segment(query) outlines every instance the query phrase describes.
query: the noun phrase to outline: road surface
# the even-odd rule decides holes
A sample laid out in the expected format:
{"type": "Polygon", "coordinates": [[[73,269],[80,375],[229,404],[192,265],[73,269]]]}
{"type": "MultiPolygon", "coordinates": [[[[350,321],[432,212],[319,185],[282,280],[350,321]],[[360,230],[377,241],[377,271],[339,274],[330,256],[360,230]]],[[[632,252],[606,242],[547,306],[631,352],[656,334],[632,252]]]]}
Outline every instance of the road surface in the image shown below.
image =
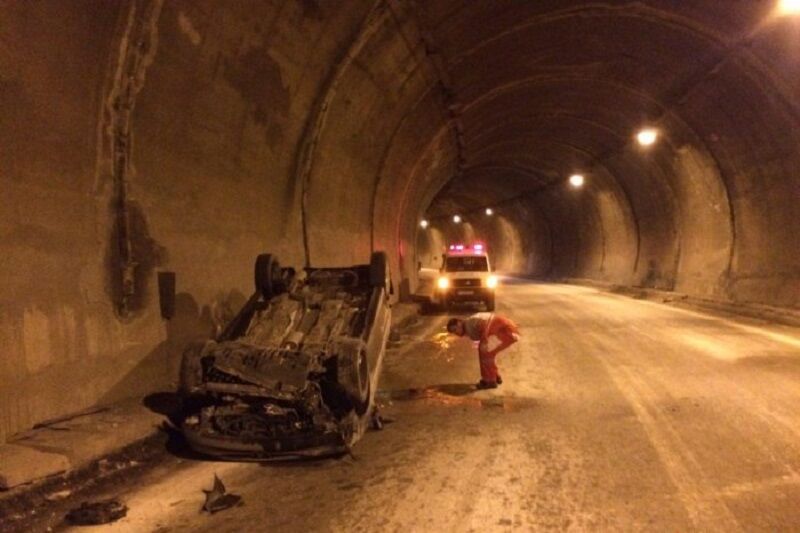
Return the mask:
{"type": "Polygon", "coordinates": [[[381,396],[385,414],[393,420],[383,431],[371,432],[355,447],[355,457],[298,464],[268,465],[200,462],[172,457],[136,483],[105,495],[122,497],[131,510],[126,518],[110,527],[90,531],[403,531],[514,531],[566,530],[772,531],[800,529],[800,332],[789,328],[743,323],[575,286],[513,282],[501,288],[497,309],[521,324],[522,341],[498,359],[505,382],[498,390],[474,392],[472,385],[478,378],[475,350],[467,341],[450,339],[442,333],[446,315],[425,316],[393,343],[387,356],[381,396]],[[215,472],[246,505],[210,515],[199,513],[204,498],[200,488],[209,488],[215,472]]]}

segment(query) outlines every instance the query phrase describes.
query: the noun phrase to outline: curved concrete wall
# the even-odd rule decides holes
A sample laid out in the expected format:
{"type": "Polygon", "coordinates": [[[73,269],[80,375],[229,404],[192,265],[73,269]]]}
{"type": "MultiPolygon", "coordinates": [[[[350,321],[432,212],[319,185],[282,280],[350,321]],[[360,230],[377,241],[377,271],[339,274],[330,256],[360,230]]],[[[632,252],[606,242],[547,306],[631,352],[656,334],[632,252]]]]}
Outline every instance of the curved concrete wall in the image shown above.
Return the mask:
{"type": "Polygon", "coordinates": [[[706,297],[791,306],[800,306],[798,105],[797,20],[772,16],[769,3],[740,0],[722,3],[537,1],[493,0],[256,1],[172,0],[79,1],[4,2],[0,37],[0,253],[0,339],[7,352],[0,365],[0,439],[49,417],[169,385],[180,346],[191,336],[207,335],[234,311],[251,289],[251,263],[257,252],[273,251],[287,264],[337,265],[365,261],[372,250],[387,249],[401,294],[414,292],[418,262],[429,263],[449,238],[487,239],[500,269],[540,276],[574,276],[683,291],[706,297]],[[178,314],[171,322],[160,319],[155,279],[159,269],[177,273],[178,314]],[[457,210],[468,218],[459,236],[438,221],[439,234],[420,239],[418,221],[424,216],[443,219],[457,210]],[[648,151],[635,146],[631,135],[645,123],[661,128],[662,139],[648,151]],[[582,191],[567,189],[563,179],[576,170],[588,176],[582,191]],[[487,204],[498,208],[492,220],[475,216],[487,204]]]}
{"type": "MultiPolygon", "coordinates": [[[[546,238],[536,247],[535,256],[550,255],[548,271],[530,269],[536,275],[583,277],[639,286],[672,289],[707,298],[790,306],[800,306],[800,250],[797,246],[799,177],[790,169],[797,166],[798,109],[797,104],[799,70],[790,47],[797,42],[798,19],[778,16],[770,3],[733,2],[720,6],[693,7],[654,2],[644,3],[592,4],[581,2],[545,2],[517,5],[505,2],[458,6],[452,1],[449,11],[429,9],[443,53],[449,59],[463,111],[466,162],[461,176],[492,173],[477,180],[460,179],[461,186],[447,185],[431,205],[428,217],[489,207],[515,195],[549,221],[546,238]],[[644,125],[657,126],[662,133],[659,142],[648,150],[637,146],[632,136],[644,125]],[[573,171],[587,175],[587,187],[577,192],[566,187],[566,179],[573,171]],[[511,173],[530,176],[526,185],[508,178],[511,173]],[[493,182],[495,194],[486,194],[486,182],[493,182]]],[[[522,233],[545,231],[531,227],[528,220],[509,215],[522,233]]]]}

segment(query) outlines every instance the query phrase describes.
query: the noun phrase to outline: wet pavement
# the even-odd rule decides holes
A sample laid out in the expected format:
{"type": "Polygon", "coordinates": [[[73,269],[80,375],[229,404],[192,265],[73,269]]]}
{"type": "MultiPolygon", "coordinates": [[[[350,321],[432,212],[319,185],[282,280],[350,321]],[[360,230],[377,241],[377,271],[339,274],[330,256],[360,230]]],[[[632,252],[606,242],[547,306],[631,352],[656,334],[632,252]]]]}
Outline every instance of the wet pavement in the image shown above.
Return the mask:
{"type": "Polygon", "coordinates": [[[133,481],[95,496],[119,498],[130,508],[126,517],[112,526],[86,529],[90,531],[459,531],[568,530],[775,531],[800,529],[800,331],[789,328],[738,322],[580,287],[516,282],[501,288],[497,309],[521,324],[522,341],[498,359],[505,383],[495,391],[474,391],[478,362],[472,345],[442,334],[446,315],[423,316],[389,345],[379,399],[388,422],[383,430],[370,432],[355,447],[353,456],[303,463],[243,464],[200,461],[170,456],[133,481]],[[241,495],[245,505],[211,515],[199,512],[216,473],[231,492],[241,495]]]}

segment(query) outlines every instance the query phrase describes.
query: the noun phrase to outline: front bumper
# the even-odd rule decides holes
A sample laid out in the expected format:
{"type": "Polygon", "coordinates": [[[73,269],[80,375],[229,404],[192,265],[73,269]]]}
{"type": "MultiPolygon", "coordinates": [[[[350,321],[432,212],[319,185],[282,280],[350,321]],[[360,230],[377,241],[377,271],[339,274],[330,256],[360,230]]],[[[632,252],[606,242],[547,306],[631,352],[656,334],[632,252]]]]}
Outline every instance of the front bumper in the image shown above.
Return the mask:
{"type": "Polygon", "coordinates": [[[439,303],[447,302],[483,302],[489,300],[494,297],[495,291],[496,290],[484,287],[467,287],[463,288],[455,287],[451,287],[447,289],[436,289],[434,296],[435,301],[439,303]]]}
{"type": "Polygon", "coordinates": [[[305,457],[310,458],[334,456],[346,453],[347,447],[340,433],[336,432],[299,432],[270,439],[248,440],[211,432],[199,425],[190,425],[184,423],[181,428],[183,434],[192,449],[202,454],[223,459],[242,461],[258,461],[272,459],[305,457]]]}

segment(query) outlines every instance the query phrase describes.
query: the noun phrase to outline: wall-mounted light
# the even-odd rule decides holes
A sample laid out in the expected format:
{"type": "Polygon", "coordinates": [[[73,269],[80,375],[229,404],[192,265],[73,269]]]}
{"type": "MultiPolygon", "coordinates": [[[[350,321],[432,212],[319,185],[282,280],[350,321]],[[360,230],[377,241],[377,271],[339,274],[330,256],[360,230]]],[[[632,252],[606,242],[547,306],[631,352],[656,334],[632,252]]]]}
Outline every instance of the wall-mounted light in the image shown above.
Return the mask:
{"type": "Polygon", "coordinates": [[[488,216],[492,216],[494,213],[493,209],[491,208],[486,208],[485,210],[485,214],[488,216]]]}
{"type": "Polygon", "coordinates": [[[569,181],[570,185],[574,188],[582,188],[585,183],[585,179],[583,175],[579,174],[575,174],[569,177],[569,181]]]}
{"type": "Polygon", "coordinates": [[[426,229],[429,225],[429,223],[427,220],[423,219],[424,220],[421,220],[419,224],[422,229],[426,229]]]}
{"type": "Polygon", "coordinates": [[[457,215],[454,215],[452,220],[455,224],[459,224],[463,221],[462,220],[461,216],[457,215]]]}
{"type": "Polygon", "coordinates": [[[658,137],[658,131],[653,128],[645,128],[638,132],[636,138],[638,143],[642,146],[651,146],[657,141],[658,137]]]}
{"type": "Polygon", "coordinates": [[[778,4],[777,11],[779,15],[796,15],[800,14],[800,0],[780,0],[778,4]]]}

